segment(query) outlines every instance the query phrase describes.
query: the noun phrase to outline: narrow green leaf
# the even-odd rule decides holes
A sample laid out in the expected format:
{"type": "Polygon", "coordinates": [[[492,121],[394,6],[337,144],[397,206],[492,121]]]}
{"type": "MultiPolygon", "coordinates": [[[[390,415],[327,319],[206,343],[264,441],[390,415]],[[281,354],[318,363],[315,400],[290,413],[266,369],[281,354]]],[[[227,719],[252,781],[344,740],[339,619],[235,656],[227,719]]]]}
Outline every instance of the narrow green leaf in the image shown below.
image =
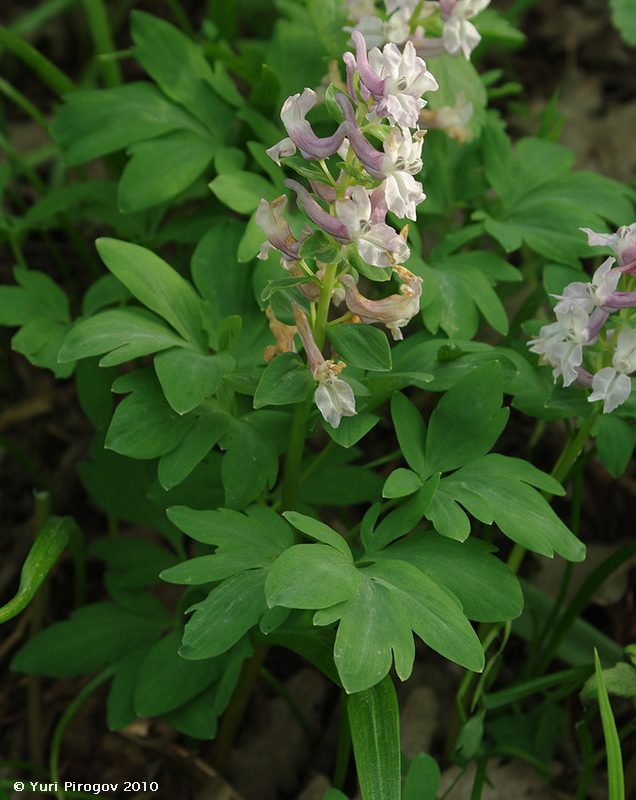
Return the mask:
{"type": "Polygon", "coordinates": [[[122,383],[122,378],[115,382],[114,389],[132,393],[119,403],[116,409],[106,435],[105,447],[121,454],[140,459],[155,458],[171,451],[179,445],[196,421],[194,416],[180,417],[166,402],[158,382],[150,370],[139,370],[122,377],[129,379],[127,383],[122,383]]]}
{"type": "Polygon", "coordinates": [[[70,166],[78,165],[113,152],[124,149],[134,143],[160,136],[176,129],[201,129],[196,120],[184,110],[170,101],[153,85],[147,82],[134,82],[116,88],[78,91],[66,96],[64,104],[56,111],[52,127],[53,137],[65,152],[65,161],[70,166]]]}
{"type": "Polygon", "coordinates": [[[196,408],[207,398],[213,395],[220,387],[227,372],[232,371],[235,364],[234,359],[227,354],[215,355],[207,355],[185,348],[175,348],[161,353],[154,358],[154,367],[166,399],[171,407],[181,415],[185,414],[196,408]]]}
{"type": "Polygon", "coordinates": [[[117,662],[131,650],[156,641],[169,620],[165,613],[149,616],[131,612],[109,603],[99,603],[80,607],[68,620],[54,624],[40,632],[20,649],[11,662],[11,670],[58,678],[85,675],[117,662]]]}
{"type": "Polygon", "coordinates": [[[337,550],[347,557],[351,558],[351,551],[347,543],[343,537],[327,525],[313,518],[297,512],[287,511],[283,515],[292,525],[312,538],[329,545],[337,550]]]}
{"type": "Polygon", "coordinates": [[[594,654],[595,673],[597,682],[597,691],[607,757],[608,777],[608,794],[609,800],[625,800],[625,785],[620,741],[605,684],[598,652],[595,647],[594,654]]]}
{"type": "Polygon", "coordinates": [[[165,94],[202,120],[220,139],[233,122],[231,110],[212,88],[211,84],[214,80],[214,74],[202,48],[184,33],[163,19],[139,10],[134,10],[131,15],[131,30],[136,58],[165,94]]]}
{"type": "Polygon", "coordinates": [[[362,800],[397,800],[400,796],[400,748],[399,711],[396,693],[390,676],[386,676],[382,682],[371,688],[348,696],[347,709],[362,800]]]}
{"type": "Polygon", "coordinates": [[[158,478],[160,483],[165,490],[169,490],[183,481],[203,459],[207,457],[214,446],[227,431],[231,423],[231,416],[223,412],[218,412],[206,408],[175,449],[163,455],[160,459],[158,469],[158,478]]]}
{"type": "Polygon", "coordinates": [[[296,353],[282,353],[272,360],[268,365],[262,375],[254,396],[254,408],[257,409],[267,405],[284,405],[303,402],[309,397],[316,384],[307,366],[296,353]]]}
{"type": "Polygon", "coordinates": [[[629,464],[634,448],[634,432],[632,426],[627,422],[615,416],[604,414],[598,419],[595,434],[595,438],[598,454],[603,464],[612,477],[617,478],[621,476],[629,464]]]}
{"type": "Polygon", "coordinates": [[[118,185],[117,198],[119,208],[124,214],[153,207],[172,199],[185,190],[199,177],[204,173],[214,154],[217,145],[214,141],[187,130],[177,130],[160,137],[136,143],[129,148],[128,153],[131,157],[124,169],[118,185]]]}
{"type": "Polygon", "coordinates": [[[123,308],[104,311],[76,322],[66,335],[58,353],[58,361],[65,363],[105,353],[110,353],[101,362],[101,366],[112,366],[145,355],[179,345],[185,346],[186,342],[170,329],[155,315],[145,309],[123,308]]]}
{"type": "Polygon", "coordinates": [[[17,594],[11,600],[0,608],[0,624],[7,621],[23,611],[32,599],[68,543],[69,537],[76,528],[74,520],[70,517],[50,517],[46,522],[36,538],[22,567],[17,594]]]}
{"type": "Polygon", "coordinates": [[[239,641],[257,622],[266,609],[264,589],[265,576],[268,572],[264,569],[251,569],[228,578],[211,591],[207,598],[189,609],[195,613],[185,627],[180,655],[185,658],[194,660],[212,658],[222,654],[239,641]]]}
{"type": "Polygon", "coordinates": [[[327,335],[334,348],[347,364],[358,368],[376,371],[387,371],[391,369],[392,364],[390,347],[386,335],[380,330],[369,325],[359,324],[342,324],[327,328],[327,335]]]}
{"type": "Polygon", "coordinates": [[[382,492],[382,496],[386,498],[397,498],[409,495],[413,493],[422,487],[422,480],[412,471],[407,469],[399,468],[390,473],[384,484],[382,492]]]}
{"type": "Polygon", "coordinates": [[[222,203],[234,211],[244,214],[250,214],[255,211],[261,199],[273,200],[277,194],[276,188],[261,175],[242,171],[220,174],[209,184],[209,188],[222,203]]]}
{"type": "Polygon", "coordinates": [[[265,590],[269,607],[280,605],[289,608],[302,608],[306,609],[327,608],[348,599],[356,594],[361,582],[360,572],[354,567],[351,556],[347,556],[327,545],[319,544],[293,545],[280,555],[272,566],[267,577],[265,590]]]}
{"type": "Polygon", "coordinates": [[[76,87],[72,80],[61,71],[54,64],[16,32],[0,24],[0,44],[10,50],[14,55],[25,63],[48,86],[61,97],[65,94],[73,91],[76,87]]]}
{"type": "Polygon", "coordinates": [[[396,392],[391,399],[391,414],[397,438],[404,457],[411,468],[424,479],[430,472],[424,452],[424,444],[426,436],[426,430],[422,416],[420,412],[413,403],[400,393],[396,392]]]}
{"type": "Polygon", "coordinates": [[[140,666],[134,693],[134,705],[138,716],[157,716],[179,707],[197,695],[217,679],[223,668],[222,659],[195,661],[184,660],[178,653],[181,636],[180,630],[174,630],[150,648],[140,666]]]}
{"type": "Polygon", "coordinates": [[[206,346],[201,313],[201,301],[191,285],[163,260],[147,249],[135,244],[108,238],[99,238],[96,243],[99,254],[108,268],[130,291],[140,302],[161,316],[168,322],[187,340],[202,347],[206,346]]]}
{"type": "Polygon", "coordinates": [[[366,413],[359,413],[351,417],[343,417],[340,422],[338,428],[334,428],[324,420],[322,425],[333,441],[342,447],[349,448],[355,444],[367,434],[379,421],[380,417],[374,414],[366,413]]]}

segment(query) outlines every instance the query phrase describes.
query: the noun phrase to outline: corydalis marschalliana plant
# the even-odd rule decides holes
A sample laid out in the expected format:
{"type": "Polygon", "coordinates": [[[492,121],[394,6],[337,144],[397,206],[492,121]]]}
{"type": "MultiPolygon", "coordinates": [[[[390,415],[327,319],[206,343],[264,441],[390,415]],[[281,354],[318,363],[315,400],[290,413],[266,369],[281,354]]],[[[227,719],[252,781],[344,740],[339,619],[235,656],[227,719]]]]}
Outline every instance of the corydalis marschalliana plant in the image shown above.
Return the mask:
{"type": "Polygon", "coordinates": [[[558,301],[554,309],[557,322],[542,327],[537,338],[529,343],[531,351],[541,355],[552,367],[555,380],[561,375],[565,387],[575,383],[592,389],[588,402],[603,401],[603,413],[609,413],[624,403],[630,395],[632,387],[630,375],[636,371],[636,235],[636,223],[619,228],[615,234],[601,234],[585,228],[589,245],[610,247],[617,256],[606,259],[595,272],[591,282],[572,282],[565,287],[562,295],[554,295],[558,301]]]}
{"type": "MultiPolygon", "coordinates": [[[[400,234],[385,221],[389,210],[401,218],[416,220],[416,206],[425,199],[421,184],[413,177],[421,171],[422,131],[415,130],[424,101],[422,95],[439,87],[410,41],[401,50],[393,43],[367,52],[366,40],[358,30],[352,33],[357,53],[344,54],[348,93],[338,92],[335,97],[343,118],[333,135],[319,138],[306,118],[319,99],[309,87],[285,100],[280,114],[288,136],[267,151],[277,165],[299,152],[306,161],[319,161],[321,169],[310,181],[310,188],[290,178],[284,184],[295,192],[298,206],[315,227],[305,225],[296,238],[283,215],[287,200],[284,195],[270,203],[262,199],[255,218],[267,236],[259,257],[266,258],[272,248],[281,253],[281,266],[290,274],[308,279],[298,287],[298,302],[294,303],[295,328],[301,338],[314,380],[318,383],[314,399],[324,419],[337,428],[343,416],[355,415],[355,398],[351,386],[339,376],[346,363],[323,357],[322,351],[330,304],[344,304],[348,308],[338,324],[362,324],[383,323],[395,339],[402,339],[402,328],[419,312],[422,280],[403,266],[410,254],[406,240],[407,226],[400,234]],[[382,270],[380,280],[393,273],[401,282],[399,293],[376,300],[367,297],[358,290],[356,266],[370,277],[375,274],[364,266],[382,270]],[[320,236],[323,253],[330,253],[329,263],[303,256],[304,245],[320,236]],[[369,130],[383,143],[381,151],[366,137],[369,130]],[[329,165],[326,160],[337,154],[343,160],[329,165]]],[[[294,349],[293,326],[281,325],[269,308],[268,316],[277,344],[267,349],[266,358],[294,349]]]]}
{"type": "Polygon", "coordinates": [[[403,44],[408,41],[412,42],[421,56],[431,57],[447,53],[454,55],[462,53],[467,60],[482,38],[471,20],[490,4],[490,0],[442,0],[438,2],[415,0],[385,0],[385,10],[378,8],[373,0],[348,0],[349,16],[354,26],[345,29],[361,32],[370,44],[379,45],[388,42],[403,44]]]}

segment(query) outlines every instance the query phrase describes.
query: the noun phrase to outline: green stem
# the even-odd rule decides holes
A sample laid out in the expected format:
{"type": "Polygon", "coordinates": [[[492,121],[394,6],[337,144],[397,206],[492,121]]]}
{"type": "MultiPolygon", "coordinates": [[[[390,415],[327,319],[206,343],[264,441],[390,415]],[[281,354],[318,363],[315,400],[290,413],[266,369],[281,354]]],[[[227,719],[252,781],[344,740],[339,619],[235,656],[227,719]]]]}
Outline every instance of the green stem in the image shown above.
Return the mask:
{"type": "MultiPolygon", "coordinates": [[[[116,666],[110,666],[101,672],[83,687],[66,709],[55,728],[51,740],[51,746],[49,763],[51,779],[54,783],[59,784],[59,755],[63,736],[71,720],[92,693],[115,673],[116,666]]],[[[56,792],[57,800],[64,800],[65,792],[59,788],[56,792]]]]}
{"type": "Polygon", "coordinates": [[[316,314],[316,319],[313,331],[314,339],[319,349],[322,349],[325,340],[326,328],[331,300],[331,296],[336,277],[337,264],[333,263],[326,266],[324,276],[322,282],[321,292],[316,314]]]}
{"type": "Polygon", "coordinates": [[[48,59],[19,35],[5,26],[0,25],[0,46],[4,46],[36,73],[53,91],[61,97],[68,92],[73,91],[76,87],[72,80],[61,71],[48,59]]]}
{"type": "Polygon", "coordinates": [[[115,48],[111,33],[108,16],[104,5],[103,0],[83,0],[86,17],[95,47],[98,68],[107,87],[118,87],[122,82],[122,76],[119,62],[112,60],[100,60],[100,55],[107,55],[114,52],[115,48]]]}
{"type": "Polygon", "coordinates": [[[235,738],[253,689],[262,667],[269,648],[264,646],[256,647],[253,655],[245,662],[235,691],[220,724],[219,731],[214,743],[211,760],[213,766],[221,772],[223,772],[234,742],[235,738]]]}
{"type": "MultiPolygon", "coordinates": [[[[599,411],[594,411],[585,421],[576,435],[565,445],[551,473],[552,478],[562,484],[578,459],[587,441],[598,416],[599,411]]],[[[508,567],[516,574],[526,553],[526,549],[519,544],[515,544],[507,561],[508,567]]],[[[547,498],[552,494],[548,492],[544,492],[543,496],[547,498]]]]}
{"type": "MultiPolygon", "coordinates": [[[[31,761],[39,765],[44,764],[43,733],[41,724],[43,708],[41,679],[36,674],[28,677],[27,692],[27,714],[28,722],[29,754],[31,761]]],[[[43,627],[47,596],[47,585],[45,581],[32,600],[29,630],[31,638],[39,633],[43,627]]],[[[35,492],[35,504],[32,527],[34,540],[42,529],[51,512],[51,493],[45,490],[35,492]]]]}
{"type": "Polygon", "coordinates": [[[341,691],[338,737],[337,743],[336,760],[334,769],[333,786],[339,790],[343,789],[347,775],[351,754],[352,744],[351,735],[347,711],[347,699],[345,693],[341,691]]]}
{"type": "Polygon", "coordinates": [[[291,510],[295,507],[300,481],[307,420],[311,403],[310,399],[296,405],[293,413],[288,450],[285,460],[281,506],[280,511],[291,510]]]}
{"type": "Polygon", "coordinates": [[[8,99],[14,103],[28,115],[48,134],[49,132],[49,125],[48,121],[35,105],[24,95],[11,84],[0,76],[0,92],[5,95],[8,99]]]}
{"type": "Polygon", "coordinates": [[[289,709],[302,731],[309,747],[313,748],[315,744],[315,738],[308,723],[305,719],[293,697],[289,693],[283,684],[268,670],[262,666],[260,672],[260,677],[274,689],[286,703],[289,709]]]}

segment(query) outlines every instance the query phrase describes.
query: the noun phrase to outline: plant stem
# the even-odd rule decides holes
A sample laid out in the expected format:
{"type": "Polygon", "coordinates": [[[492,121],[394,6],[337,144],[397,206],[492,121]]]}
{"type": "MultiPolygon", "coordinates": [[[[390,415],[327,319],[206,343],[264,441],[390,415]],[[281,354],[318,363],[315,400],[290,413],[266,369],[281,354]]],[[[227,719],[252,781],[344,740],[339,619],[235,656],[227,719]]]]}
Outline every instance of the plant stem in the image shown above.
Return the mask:
{"type": "Polygon", "coordinates": [[[269,648],[265,646],[258,646],[255,650],[253,655],[245,662],[235,691],[222,719],[218,734],[213,745],[211,760],[213,766],[221,772],[225,769],[227,759],[233,746],[238,729],[257,679],[269,648]]]}
{"type": "Polygon", "coordinates": [[[6,47],[29,67],[60,97],[76,88],[75,84],[60,70],[50,61],[24,39],[13,31],[4,26],[0,25],[0,45],[6,47]]]}
{"type": "Polygon", "coordinates": [[[107,86],[112,88],[122,84],[122,77],[119,62],[111,60],[100,60],[98,56],[112,53],[115,49],[111,33],[108,17],[103,0],[84,0],[84,9],[95,47],[98,68],[107,86]]]}
{"type": "Polygon", "coordinates": [[[315,323],[313,331],[314,339],[319,349],[324,346],[326,328],[331,300],[331,296],[336,277],[337,263],[331,263],[326,266],[322,284],[320,298],[318,304],[315,323]]]}
{"type": "Polygon", "coordinates": [[[347,774],[351,753],[352,742],[347,711],[347,699],[343,690],[340,699],[339,722],[336,760],[334,770],[333,785],[337,790],[342,790],[344,786],[347,774]]]}
{"type": "MultiPolygon", "coordinates": [[[[82,705],[94,691],[114,674],[116,667],[110,666],[101,672],[85,685],[69,705],[55,727],[51,740],[50,761],[49,759],[51,779],[55,784],[59,784],[59,754],[63,736],[70,722],[82,705]]],[[[61,789],[56,791],[57,800],[64,800],[65,792],[61,789]]]]}
{"type": "Polygon", "coordinates": [[[301,474],[301,466],[303,458],[306,427],[311,401],[310,399],[296,405],[293,413],[288,450],[286,454],[283,480],[282,497],[280,512],[293,509],[296,503],[301,474]]]}
{"type": "MultiPolygon", "coordinates": [[[[29,750],[29,757],[32,762],[39,765],[44,765],[44,754],[42,734],[42,694],[41,679],[36,674],[28,677],[27,692],[27,707],[29,750]]],[[[51,494],[47,491],[41,490],[35,492],[35,503],[33,519],[33,531],[34,539],[39,534],[51,512],[51,494]]],[[[32,600],[29,631],[31,639],[43,628],[47,586],[45,581],[32,600]]]]}

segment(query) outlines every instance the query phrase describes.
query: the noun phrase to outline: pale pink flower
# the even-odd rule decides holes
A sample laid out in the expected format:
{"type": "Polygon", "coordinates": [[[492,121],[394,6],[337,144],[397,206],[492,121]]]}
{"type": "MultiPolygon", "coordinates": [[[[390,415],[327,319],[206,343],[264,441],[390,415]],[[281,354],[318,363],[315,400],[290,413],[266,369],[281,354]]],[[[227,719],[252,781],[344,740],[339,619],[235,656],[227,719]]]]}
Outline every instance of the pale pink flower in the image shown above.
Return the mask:
{"type": "Polygon", "coordinates": [[[377,322],[383,323],[391,333],[395,340],[403,339],[401,328],[405,326],[419,311],[422,288],[422,279],[403,267],[394,267],[395,271],[404,282],[400,289],[400,294],[394,294],[379,300],[372,300],[364,296],[359,292],[356,282],[352,276],[345,274],[340,277],[340,281],[345,287],[345,302],[350,311],[359,317],[364,323],[371,324],[377,322]]]}
{"type": "Polygon", "coordinates": [[[305,313],[300,306],[294,303],[294,314],[298,333],[301,337],[312,375],[318,384],[314,394],[314,401],[323,417],[332,427],[337,428],[343,416],[353,416],[357,413],[355,406],[355,397],[351,386],[345,381],[336,376],[347,366],[342,362],[335,362],[330,359],[325,359],[316,344],[308,321],[305,313]]]}
{"type": "Polygon", "coordinates": [[[602,246],[611,248],[615,253],[617,257],[619,266],[618,269],[631,272],[636,271],[636,222],[628,226],[621,226],[614,234],[609,234],[597,233],[588,228],[581,228],[581,230],[587,234],[588,244],[592,246],[602,246]]]}

